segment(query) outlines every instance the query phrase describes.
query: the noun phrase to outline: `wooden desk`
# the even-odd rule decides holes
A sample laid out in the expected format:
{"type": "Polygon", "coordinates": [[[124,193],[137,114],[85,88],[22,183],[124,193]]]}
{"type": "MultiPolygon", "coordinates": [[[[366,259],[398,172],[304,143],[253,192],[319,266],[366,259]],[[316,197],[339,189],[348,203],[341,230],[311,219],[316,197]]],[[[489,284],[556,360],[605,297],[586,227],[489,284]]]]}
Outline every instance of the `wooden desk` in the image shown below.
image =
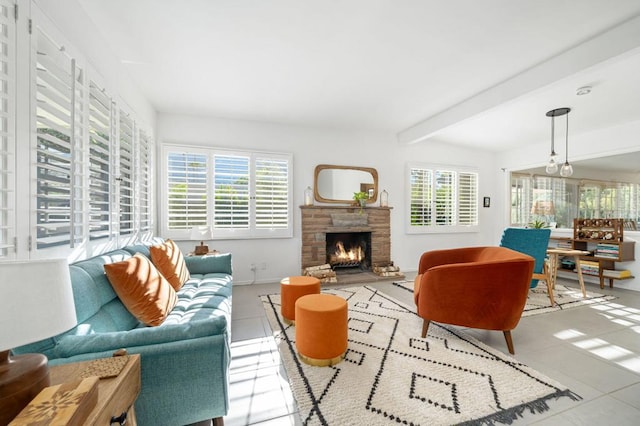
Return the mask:
{"type": "MultiPolygon", "coordinates": [[[[110,425],[113,418],[122,418],[123,414],[126,415],[126,425],[137,425],[133,405],[140,391],[141,384],[140,371],[140,358],[138,354],[128,355],[128,361],[116,377],[100,379],[98,383],[98,400],[96,406],[89,415],[85,424],[90,425],[110,425]]],[[[82,378],[83,373],[90,365],[91,361],[84,361],[50,367],[51,386],[58,384],[82,378]]],[[[113,424],[118,424],[117,419],[113,424]]]]}
{"type": "Polygon", "coordinates": [[[554,288],[557,277],[557,272],[559,264],[559,256],[564,256],[571,257],[574,259],[579,281],[583,296],[586,297],[586,292],[582,272],[580,265],[580,256],[588,255],[589,251],[555,248],[547,248],[547,254],[549,255],[552,286],[554,288]]]}

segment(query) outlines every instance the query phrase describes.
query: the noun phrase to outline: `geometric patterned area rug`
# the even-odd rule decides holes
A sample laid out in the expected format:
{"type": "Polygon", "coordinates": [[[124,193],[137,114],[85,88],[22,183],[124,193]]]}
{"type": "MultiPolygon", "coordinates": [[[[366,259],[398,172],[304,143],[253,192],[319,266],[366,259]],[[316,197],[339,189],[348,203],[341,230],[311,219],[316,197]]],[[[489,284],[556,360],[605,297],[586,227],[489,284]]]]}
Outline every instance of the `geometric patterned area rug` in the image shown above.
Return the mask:
{"type": "Polygon", "coordinates": [[[549,403],[563,396],[575,401],[582,398],[562,385],[501,352],[486,345],[454,328],[432,322],[426,339],[419,338],[422,322],[412,308],[371,287],[365,286],[339,289],[327,288],[322,293],[335,294],[348,300],[348,347],[344,360],[332,367],[313,367],[302,362],[296,352],[294,327],[283,322],[280,312],[280,294],[260,296],[284,365],[303,423],[309,425],[434,425],[511,423],[525,412],[540,413],[549,409],[549,403]]]}
{"type": "MultiPolygon", "coordinates": [[[[551,308],[546,285],[542,284],[530,290],[522,316],[523,317],[569,309],[574,307],[598,304],[609,300],[616,299],[616,296],[610,295],[605,295],[588,291],[586,297],[583,297],[581,290],[556,282],[554,290],[554,297],[555,305],[551,308]]],[[[412,292],[413,292],[414,281],[397,281],[392,284],[412,292]]]]}

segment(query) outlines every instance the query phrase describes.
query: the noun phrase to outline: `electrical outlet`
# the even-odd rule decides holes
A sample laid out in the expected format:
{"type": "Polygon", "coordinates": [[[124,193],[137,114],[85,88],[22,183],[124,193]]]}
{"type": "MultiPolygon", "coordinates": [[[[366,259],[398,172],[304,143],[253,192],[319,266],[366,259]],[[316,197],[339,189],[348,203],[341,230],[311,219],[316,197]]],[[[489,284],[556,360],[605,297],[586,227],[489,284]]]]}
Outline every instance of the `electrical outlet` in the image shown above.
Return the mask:
{"type": "Polygon", "coordinates": [[[266,270],[266,262],[262,262],[260,265],[260,269],[262,270],[266,270]]]}
{"type": "Polygon", "coordinates": [[[250,266],[250,270],[255,272],[257,268],[256,269],[256,264],[254,263],[253,262],[250,266]]]}

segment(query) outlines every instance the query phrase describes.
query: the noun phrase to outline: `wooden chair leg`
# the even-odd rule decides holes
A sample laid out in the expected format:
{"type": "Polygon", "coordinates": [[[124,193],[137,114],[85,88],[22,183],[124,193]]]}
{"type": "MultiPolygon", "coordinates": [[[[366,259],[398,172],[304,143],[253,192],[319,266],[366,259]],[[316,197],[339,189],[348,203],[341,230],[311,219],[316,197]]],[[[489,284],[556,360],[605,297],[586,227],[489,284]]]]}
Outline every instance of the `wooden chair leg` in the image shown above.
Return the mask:
{"type": "Polygon", "coordinates": [[[513,355],[515,354],[513,344],[512,338],[510,330],[504,330],[503,332],[507,345],[509,353],[513,355]]]}
{"type": "Polygon", "coordinates": [[[426,337],[428,329],[430,322],[430,320],[424,319],[423,322],[422,332],[421,337],[424,338],[426,337]]]}
{"type": "Polygon", "coordinates": [[[224,422],[223,417],[218,417],[213,419],[212,418],[212,422],[213,426],[224,426],[224,422]]]}

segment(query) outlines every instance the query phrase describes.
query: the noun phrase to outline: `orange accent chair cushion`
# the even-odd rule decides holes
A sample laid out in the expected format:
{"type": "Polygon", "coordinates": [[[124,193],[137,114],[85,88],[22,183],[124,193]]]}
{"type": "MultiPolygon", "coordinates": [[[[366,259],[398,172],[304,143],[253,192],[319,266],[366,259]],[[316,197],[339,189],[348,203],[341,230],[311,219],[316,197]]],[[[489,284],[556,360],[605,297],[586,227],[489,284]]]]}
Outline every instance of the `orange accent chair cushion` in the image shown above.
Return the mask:
{"type": "Polygon", "coordinates": [[[323,360],[335,358],[345,353],[348,343],[348,305],[345,299],[335,295],[327,294],[313,294],[300,297],[295,304],[296,331],[295,329],[296,347],[299,353],[307,357],[318,360],[323,360]]]}
{"type": "Polygon", "coordinates": [[[535,260],[532,257],[510,249],[493,247],[471,247],[431,251],[423,253],[419,261],[418,276],[414,284],[414,298],[419,316],[425,320],[423,332],[431,321],[473,328],[503,331],[510,347],[510,331],[516,327],[521,317],[527,298],[535,260]]]}
{"type": "Polygon", "coordinates": [[[149,248],[151,260],[159,271],[177,292],[190,277],[182,252],[173,240],[168,239],[162,244],[152,246],[149,248]]]}
{"type": "Polygon", "coordinates": [[[308,276],[291,276],[282,279],[280,283],[281,297],[281,314],[286,320],[295,321],[295,304],[298,298],[310,294],[319,294],[321,286],[319,278],[308,276]]]}
{"type": "Polygon", "coordinates": [[[108,279],[117,295],[130,312],[140,321],[149,326],[156,326],[161,324],[176,304],[177,300],[176,292],[166,279],[162,276],[148,258],[138,253],[123,261],[103,265],[108,279]]]}

